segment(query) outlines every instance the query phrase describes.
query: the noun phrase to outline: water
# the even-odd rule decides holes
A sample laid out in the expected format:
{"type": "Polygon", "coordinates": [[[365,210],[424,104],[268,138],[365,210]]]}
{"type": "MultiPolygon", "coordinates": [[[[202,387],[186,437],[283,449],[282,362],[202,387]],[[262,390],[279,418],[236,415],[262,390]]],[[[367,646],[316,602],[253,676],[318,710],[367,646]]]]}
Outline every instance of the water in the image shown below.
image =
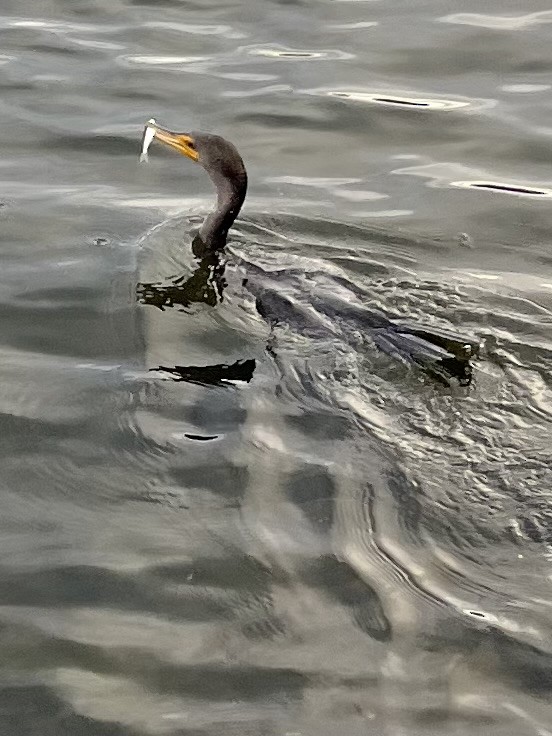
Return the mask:
{"type": "Polygon", "coordinates": [[[227,734],[522,736],[552,734],[550,446],[552,442],[552,260],[550,254],[551,10],[539,0],[513,5],[427,0],[240,2],[4,0],[1,18],[1,338],[0,734],[120,736],[227,734]],[[137,164],[142,124],[152,116],[173,128],[217,131],[236,143],[248,166],[251,190],[228,251],[223,299],[215,308],[194,301],[161,310],[136,298],[136,284],[171,285],[171,277],[190,277],[192,223],[209,209],[213,191],[201,168],[153,144],[149,166],[137,164]],[[379,352],[346,305],[361,303],[416,322],[457,329],[486,341],[470,387],[445,386],[379,352]],[[259,273],[277,311],[262,319],[243,277],[259,273]],[[195,373],[190,367],[225,366],[241,381],[220,381],[220,369],[195,373]],[[326,309],[340,299],[343,311],[326,309]]]}

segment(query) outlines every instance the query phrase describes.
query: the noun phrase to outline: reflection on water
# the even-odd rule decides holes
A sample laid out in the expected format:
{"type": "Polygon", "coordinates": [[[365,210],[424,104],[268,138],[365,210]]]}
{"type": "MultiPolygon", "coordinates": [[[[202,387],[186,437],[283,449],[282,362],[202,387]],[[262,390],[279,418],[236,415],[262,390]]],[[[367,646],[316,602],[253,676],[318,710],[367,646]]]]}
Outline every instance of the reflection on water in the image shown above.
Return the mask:
{"type": "Polygon", "coordinates": [[[166,308],[179,307],[184,309],[196,303],[200,303],[215,307],[223,298],[223,294],[226,283],[224,276],[226,261],[226,254],[208,249],[197,235],[191,242],[191,250],[196,260],[192,273],[173,277],[168,283],[138,283],[137,289],[138,301],[143,304],[155,306],[162,310],[166,308]]]}
{"type": "Polygon", "coordinates": [[[325,92],[330,96],[362,102],[368,102],[385,105],[392,105],[437,110],[454,110],[472,105],[474,101],[463,101],[459,100],[455,101],[442,99],[431,99],[391,96],[384,93],[357,92],[338,91],[334,90],[325,92]]]}
{"type": "Polygon", "coordinates": [[[521,195],[544,197],[548,197],[552,195],[552,190],[541,190],[524,186],[519,186],[490,182],[454,182],[453,185],[466,187],[467,188],[479,189],[521,195]]]}
{"type": "Polygon", "coordinates": [[[7,0],[1,9],[0,102],[5,132],[0,166],[2,258],[0,302],[1,625],[0,733],[16,736],[185,734],[539,736],[550,733],[552,673],[550,610],[552,387],[552,281],[549,150],[549,7],[490,3],[483,12],[442,2],[262,2],[245,7],[208,1],[33,3],[7,0]],[[147,167],[137,165],[142,124],[154,115],[176,128],[218,131],[238,145],[250,172],[250,194],[227,251],[214,258],[192,235],[214,196],[203,171],[158,148],[147,167]],[[472,371],[465,381],[445,381],[401,356],[406,339],[427,357],[450,353],[472,371]]]}
{"type": "Polygon", "coordinates": [[[500,30],[518,30],[525,29],[533,25],[551,23],[552,21],[552,11],[548,10],[546,11],[537,12],[526,14],[514,14],[505,16],[501,15],[489,15],[477,13],[457,13],[445,16],[439,19],[443,22],[468,25],[485,28],[500,30]]]}

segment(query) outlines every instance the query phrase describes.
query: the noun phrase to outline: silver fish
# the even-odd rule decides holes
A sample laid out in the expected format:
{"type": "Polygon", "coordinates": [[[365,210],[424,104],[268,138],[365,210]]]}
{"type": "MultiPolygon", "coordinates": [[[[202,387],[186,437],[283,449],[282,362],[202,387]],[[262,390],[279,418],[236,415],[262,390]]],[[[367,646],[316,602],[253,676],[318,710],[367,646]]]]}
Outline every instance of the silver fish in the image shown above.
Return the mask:
{"type": "Polygon", "coordinates": [[[140,162],[148,162],[148,150],[151,143],[155,136],[156,128],[151,126],[156,126],[156,121],[152,117],[148,122],[144,130],[142,141],[142,148],[140,156],[140,162]]]}

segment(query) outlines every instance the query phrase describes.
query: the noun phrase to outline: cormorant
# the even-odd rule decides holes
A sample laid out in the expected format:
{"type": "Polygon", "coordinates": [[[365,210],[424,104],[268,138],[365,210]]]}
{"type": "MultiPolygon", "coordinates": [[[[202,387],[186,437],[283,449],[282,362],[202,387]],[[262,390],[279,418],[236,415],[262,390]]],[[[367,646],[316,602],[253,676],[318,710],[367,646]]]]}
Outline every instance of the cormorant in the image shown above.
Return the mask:
{"type": "MultiPolygon", "coordinates": [[[[171,132],[150,119],[144,130],[141,161],[147,157],[147,149],[154,138],[202,166],[213,182],[217,197],[216,205],[201,226],[192,246],[198,262],[198,268],[189,280],[178,279],[169,286],[142,285],[141,301],[163,308],[179,303],[185,305],[195,301],[205,301],[213,305],[218,295],[211,289],[199,289],[197,281],[223,284],[220,255],[226,245],[228,233],[243,205],[247,189],[247,173],[242,159],[235,145],[218,135],[197,132],[185,133],[171,132]],[[208,294],[207,298],[197,294],[208,294]]],[[[366,331],[381,350],[403,361],[420,365],[436,377],[447,382],[450,377],[456,377],[463,385],[470,384],[472,373],[470,359],[478,355],[480,345],[478,341],[453,331],[391,319],[381,312],[361,305],[347,303],[342,300],[314,297],[317,310],[329,316],[341,314],[352,319],[366,331]]],[[[269,322],[281,322],[279,306],[288,311],[285,297],[262,289],[254,292],[259,313],[269,322]]],[[[247,279],[248,286],[255,286],[251,279],[247,279]]]]}

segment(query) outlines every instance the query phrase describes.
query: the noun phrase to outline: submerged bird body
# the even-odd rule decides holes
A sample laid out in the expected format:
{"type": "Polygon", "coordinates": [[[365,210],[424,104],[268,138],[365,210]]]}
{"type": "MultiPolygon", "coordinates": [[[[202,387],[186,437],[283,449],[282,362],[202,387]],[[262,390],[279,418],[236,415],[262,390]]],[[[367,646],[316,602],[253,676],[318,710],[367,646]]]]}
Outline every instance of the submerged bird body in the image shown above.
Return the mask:
{"type": "MultiPolygon", "coordinates": [[[[178,279],[169,287],[153,287],[150,283],[145,302],[161,307],[176,303],[187,304],[188,297],[200,294],[196,280],[214,281],[213,276],[218,273],[222,290],[222,273],[218,256],[226,244],[229,231],[240,211],[245,199],[247,190],[247,174],[242,158],[234,145],[220,136],[206,133],[175,133],[158,126],[152,119],[145,130],[141,160],[146,160],[149,143],[155,138],[201,165],[213,182],[217,197],[215,206],[202,223],[192,247],[200,265],[189,280],[178,279]],[[178,290],[181,299],[174,299],[178,290]]],[[[312,303],[320,313],[350,319],[365,330],[381,350],[403,361],[416,363],[437,377],[445,379],[452,376],[467,384],[471,379],[470,359],[478,354],[479,342],[452,331],[417,325],[390,319],[380,311],[325,295],[323,299],[315,295],[312,303]]],[[[258,311],[269,322],[286,322],[293,309],[285,297],[263,287],[263,279],[257,280],[254,273],[246,281],[255,297],[258,311]]],[[[216,300],[200,299],[212,305],[216,300]]],[[[204,293],[211,294],[212,290],[207,289],[204,293]]]]}

